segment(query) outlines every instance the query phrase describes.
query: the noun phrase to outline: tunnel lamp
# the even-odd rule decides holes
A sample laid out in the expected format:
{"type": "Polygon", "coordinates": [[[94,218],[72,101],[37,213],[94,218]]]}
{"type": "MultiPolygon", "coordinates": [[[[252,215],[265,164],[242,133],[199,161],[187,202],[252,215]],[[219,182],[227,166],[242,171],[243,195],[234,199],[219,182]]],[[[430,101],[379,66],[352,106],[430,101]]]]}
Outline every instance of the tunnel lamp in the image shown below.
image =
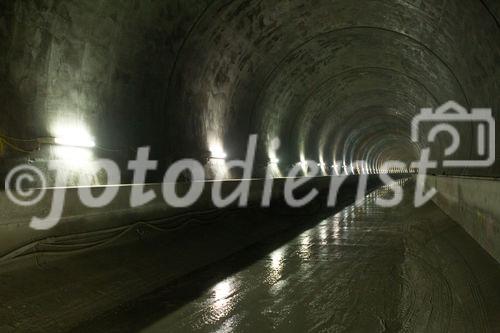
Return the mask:
{"type": "Polygon", "coordinates": [[[211,155],[210,158],[215,159],[220,159],[222,160],[227,158],[227,154],[225,153],[221,147],[212,146],[211,148],[210,146],[210,151],[211,155]]]}
{"type": "Polygon", "coordinates": [[[309,167],[308,163],[304,160],[299,161],[301,162],[297,162],[297,165],[299,165],[304,173],[305,174],[307,174],[309,167]]]}
{"type": "Polygon", "coordinates": [[[341,174],[340,173],[341,168],[337,165],[336,164],[332,164],[332,168],[335,174],[337,175],[341,174]]]}
{"type": "Polygon", "coordinates": [[[63,146],[81,148],[93,148],[96,146],[95,141],[88,137],[81,137],[75,136],[73,137],[53,137],[37,138],[37,142],[41,144],[45,144],[63,146]]]}
{"type": "Polygon", "coordinates": [[[51,137],[39,139],[39,142],[53,145],[70,147],[79,148],[92,148],[96,146],[94,139],[85,125],[77,121],[62,121],[62,120],[50,127],[51,137]]]}
{"type": "Polygon", "coordinates": [[[226,159],[227,155],[226,153],[222,152],[218,152],[216,153],[212,152],[212,156],[211,154],[210,158],[215,159],[226,159]]]}
{"type": "Polygon", "coordinates": [[[77,147],[87,148],[91,148],[95,147],[95,143],[93,139],[82,137],[55,137],[54,140],[55,144],[64,146],[77,147]]]}

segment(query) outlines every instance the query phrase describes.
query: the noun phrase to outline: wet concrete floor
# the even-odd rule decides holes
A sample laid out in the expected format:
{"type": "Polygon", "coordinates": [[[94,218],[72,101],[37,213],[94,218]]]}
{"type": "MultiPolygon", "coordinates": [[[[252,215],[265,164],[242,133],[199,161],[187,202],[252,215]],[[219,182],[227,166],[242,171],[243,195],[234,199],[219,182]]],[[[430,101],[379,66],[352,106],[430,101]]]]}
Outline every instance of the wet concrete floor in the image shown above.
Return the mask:
{"type": "Polygon", "coordinates": [[[195,273],[80,326],[79,331],[110,332],[136,331],[151,332],[449,332],[500,332],[500,266],[461,229],[431,202],[420,208],[413,208],[413,183],[406,181],[404,202],[394,208],[382,208],[375,205],[376,197],[392,195],[388,188],[382,188],[368,195],[364,201],[351,205],[291,238],[284,234],[275,236],[195,273]]]}

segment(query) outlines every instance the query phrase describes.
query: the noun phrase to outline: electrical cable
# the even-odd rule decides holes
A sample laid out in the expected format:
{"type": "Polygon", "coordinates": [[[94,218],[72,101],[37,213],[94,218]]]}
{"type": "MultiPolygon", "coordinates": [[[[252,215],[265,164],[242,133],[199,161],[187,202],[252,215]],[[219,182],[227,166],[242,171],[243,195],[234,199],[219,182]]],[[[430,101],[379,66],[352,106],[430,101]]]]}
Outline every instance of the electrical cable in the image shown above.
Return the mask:
{"type": "Polygon", "coordinates": [[[131,152],[135,152],[135,149],[131,147],[115,148],[104,147],[99,145],[96,145],[95,148],[96,148],[103,151],[112,152],[123,152],[127,151],[131,152]]]}
{"type": "MultiPolygon", "coordinates": [[[[18,138],[5,135],[0,133],[0,141],[10,147],[16,151],[24,153],[31,153],[37,149],[31,150],[27,150],[20,147],[16,144],[11,141],[22,143],[36,143],[40,144],[39,139],[32,139],[18,138]]],[[[133,152],[136,150],[132,147],[114,148],[105,147],[97,145],[94,147],[102,151],[113,152],[120,152],[129,151],[133,152]]]]}
{"type": "Polygon", "coordinates": [[[23,246],[0,257],[0,265],[13,262],[22,259],[26,259],[36,257],[42,255],[56,256],[61,255],[77,254],[89,251],[109,244],[117,240],[129,232],[135,230],[140,226],[146,227],[159,232],[172,232],[186,227],[194,222],[200,225],[207,224],[207,221],[220,219],[224,215],[240,209],[236,208],[227,210],[214,209],[212,210],[189,212],[168,218],[156,219],[145,222],[141,220],[130,225],[95,231],[63,236],[50,237],[32,242],[23,246]],[[183,217],[189,217],[169,229],[157,225],[178,220],[183,217]],[[207,213],[218,212],[210,220],[198,219],[191,216],[199,214],[207,215],[207,213]],[[103,236],[103,239],[93,240],[88,240],[94,236],[103,236]],[[65,242],[78,241],[84,241],[77,243],[63,243],[65,242]],[[36,250],[41,247],[47,250],[36,250]]]}
{"type": "Polygon", "coordinates": [[[7,146],[14,150],[18,152],[29,154],[36,150],[37,149],[31,150],[27,150],[20,147],[8,141],[4,138],[0,136],[0,141],[7,146]]]}
{"type": "MultiPolygon", "coordinates": [[[[32,242],[10,252],[0,257],[0,265],[23,259],[34,258],[38,260],[38,256],[44,255],[53,256],[58,256],[84,253],[110,244],[122,237],[131,231],[139,231],[141,226],[160,232],[173,232],[184,228],[193,224],[198,225],[203,225],[210,224],[230,214],[241,211],[241,207],[232,207],[234,208],[221,209],[217,208],[204,210],[190,211],[173,216],[145,221],[138,221],[129,225],[75,234],[60,236],[54,236],[32,242]],[[180,221],[173,226],[167,228],[161,225],[175,221],[180,221]]],[[[318,214],[324,206],[318,203],[311,211],[300,214],[280,214],[273,210],[265,213],[271,216],[313,216],[318,214]]],[[[256,205],[245,208],[253,210],[260,208],[256,205]]],[[[263,210],[258,210],[258,213],[263,213],[263,210]]],[[[346,197],[346,202],[349,201],[346,197]]]]}
{"type": "Polygon", "coordinates": [[[38,140],[34,139],[30,139],[18,138],[12,137],[2,134],[0,134],[0,138],[1,138],[13,141],[22,142],[35,142],[38,140]]]}

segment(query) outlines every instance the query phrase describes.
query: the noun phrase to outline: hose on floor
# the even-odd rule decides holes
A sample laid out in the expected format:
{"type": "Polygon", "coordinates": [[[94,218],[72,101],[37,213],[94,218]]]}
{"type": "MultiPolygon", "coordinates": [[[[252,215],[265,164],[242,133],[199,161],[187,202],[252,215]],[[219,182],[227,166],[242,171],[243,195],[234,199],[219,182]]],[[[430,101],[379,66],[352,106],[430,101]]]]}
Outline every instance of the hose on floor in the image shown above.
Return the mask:
{"type": "Polygon", "coordinates": [[[42,239],[31,242],[0,257],[0,265],[23,259],[28,259],[43,255],[52,256],[60,256],[74,254],[79,254],[108,245],[118,240],[127,234],[135,231],[139,234],[142,233],[141,228],[145,228],[159,232],[174,232],[189,226],[207,224],[240,210],[239,208],[222,210],[220,209],[214,209],[202,211],[189,212],[166,218],[143,221],[139,221],[129,225],[118,227],[94,231],[61,236],[55,236],[42,239]],[[172,222],[178,222],[168,227],[164,224],[172,224],[172,222]]]}
{"type": "MultiPolygon", "coordinates": [[[[220,219],[232,214],[241,212],[242,208],[237,207],[223,209],[217,208],[205,210],[185,212],[174,216],[144,221],[138,221],[129,225],[93,231],[60,236],[54,236],[41,239],[31,242],[0,257],[0,265],[11,263],[18,260],[34,258],[36,259],[40,256],[60,256],[80,254],[103,247],[117,241],[126,235],[135,231],[140,235],[143,233],[143,228],[158,232],[165,233],[178,231],[189,226],[197,226],[211,224],[220,219]]],[[[280,206],[266,210],[257,205],[250,206],[243,209],[252,210],[258,214],[265,214],[269,216],[284,216],[305,217],[317,215],[325,206],[317,202],[305,211],[289,214],[280,206]]]]}

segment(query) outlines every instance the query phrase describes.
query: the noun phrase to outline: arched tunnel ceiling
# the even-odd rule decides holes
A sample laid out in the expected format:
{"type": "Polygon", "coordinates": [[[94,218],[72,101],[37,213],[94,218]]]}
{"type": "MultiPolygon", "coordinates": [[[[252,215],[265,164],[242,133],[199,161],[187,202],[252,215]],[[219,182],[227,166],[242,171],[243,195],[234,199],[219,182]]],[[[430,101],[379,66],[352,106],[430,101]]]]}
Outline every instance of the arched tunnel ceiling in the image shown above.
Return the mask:
{"type": "MultiPolygon", "coordinates": [[[[249,133],[259,133],[259,158],[266,161],[269,141],[277,136],[283,141],[279,155],[285,163],[295,163],[302,157],[328,163],[367,159],[374,168],[387,159],[412,160],[420,148],[410,141],[410,123],[421,107],[435,107],[450,99],[469,107],[492,107],[496,116],[500,106],[500,29],[498,23],[498,6],[487,0],[425,1],[404,0],[236,1],[166,1],[162,0],[111,2],[77,1],[12,1],[0,4],[0,43],[7,51],[0,60],[0,69],[8,79],[0,87],[0,97],[9,102],[1,108],[18,110],[15,117],[3,110],[0,121],[1,130],[28,138],[51,135],[51,124],[59,118],[78,119],[86,123],[99,141],[111,146],[153,145],[156,155],[168,160],[199,155],[213,144],[222,145],[231,157],[243,157],[249,133]]],[[[468,124],[461,127],[462,141],[460,156],[466,158],[472,155],[473,127],[468,124]]],[[[454,171],[468,174],[500,175],[499,163],[490,169],[454,171]]],[[[447,145],[445,139],[436,145],[447,145]]]]}

